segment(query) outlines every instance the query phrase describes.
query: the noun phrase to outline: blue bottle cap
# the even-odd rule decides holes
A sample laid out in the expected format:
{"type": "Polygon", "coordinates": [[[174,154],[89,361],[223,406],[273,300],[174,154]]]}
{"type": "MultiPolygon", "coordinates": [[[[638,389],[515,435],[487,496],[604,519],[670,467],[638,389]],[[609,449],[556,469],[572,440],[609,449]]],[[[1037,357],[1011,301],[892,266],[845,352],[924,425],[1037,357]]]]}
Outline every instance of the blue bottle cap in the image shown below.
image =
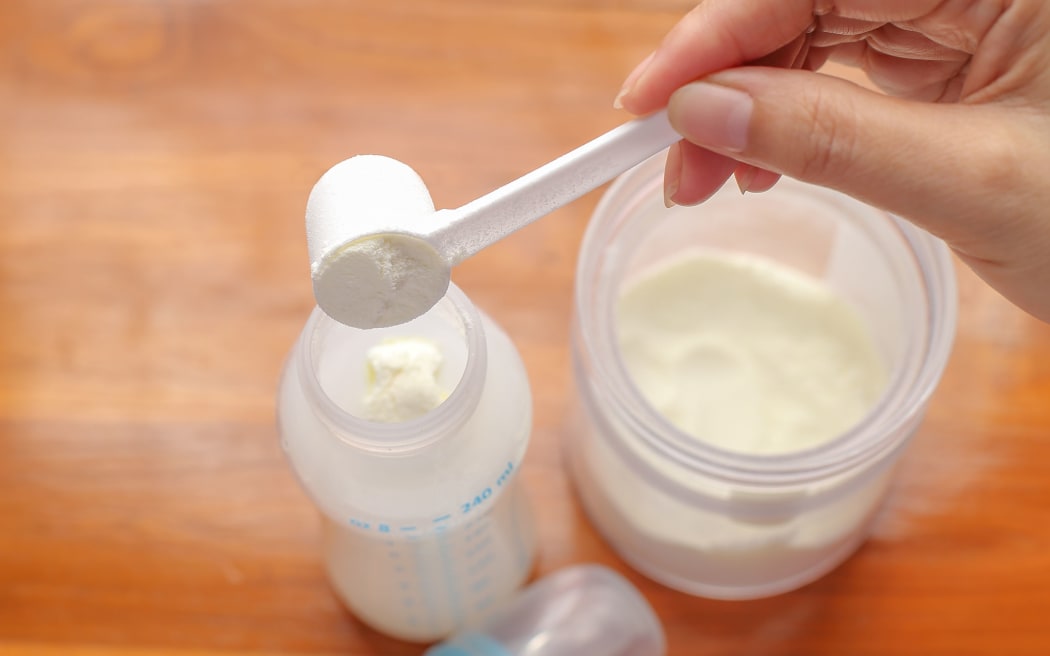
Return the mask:
{"type": "Polygon", "coordinates": [[[491,638],[482,634],[472,633],[467,633],[456,636],[449,641],[441,643],[432,647],[425,652],[424,656],[513,656],[502,645],[491,638]]]}

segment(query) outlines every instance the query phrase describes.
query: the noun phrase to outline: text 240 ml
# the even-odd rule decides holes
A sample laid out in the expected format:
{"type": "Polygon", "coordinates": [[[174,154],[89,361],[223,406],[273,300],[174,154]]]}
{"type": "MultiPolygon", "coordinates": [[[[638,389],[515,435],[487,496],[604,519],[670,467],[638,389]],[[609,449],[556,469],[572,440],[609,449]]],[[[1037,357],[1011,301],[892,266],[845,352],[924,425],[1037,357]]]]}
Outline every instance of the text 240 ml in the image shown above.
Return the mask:
{"type": "MultiPolygon", "coordinates": [[[[492,497],[493,491],[491,486],[484,489],[470,500],[460,504],[461,514],[467,514],[484,503],[492,497]]],[[[514,470],[514,462],[508,462],[506,467],[501,473],[496,482],[497,487],[503,486],[509,479],[514,470]]]]}

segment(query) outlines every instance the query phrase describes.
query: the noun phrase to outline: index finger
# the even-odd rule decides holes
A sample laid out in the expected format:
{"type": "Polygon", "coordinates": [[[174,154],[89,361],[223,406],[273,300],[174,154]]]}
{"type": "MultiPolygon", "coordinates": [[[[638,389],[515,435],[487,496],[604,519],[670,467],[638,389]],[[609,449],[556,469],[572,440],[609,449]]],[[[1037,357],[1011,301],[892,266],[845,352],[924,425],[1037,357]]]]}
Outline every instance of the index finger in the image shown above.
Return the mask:
{"type": "Polygon", "coordinates": [[[644,70],[618,100],[625,109],[640,116],[665,106],[672,92],[685,84],[720,70],[741,65],[769,54],[786,45],[808,29],[813,20],[814,0],[704,0],[679,21],[666,36],[644,70]]]}
{"type": "Polygon", "coordinates": [[[746,64],[774,52],[808,30],[816,16],[833,11],[837,16],[881,23],[916,19],[941,6],[942,0],[770,0],[703,0],[674,26],[641,72],[629,78],[630,86],[623,91],[618,99],[624,108],[635,114],[645,114],[665,106],[672,92],[685,84],[721,70],[746,64]]]}

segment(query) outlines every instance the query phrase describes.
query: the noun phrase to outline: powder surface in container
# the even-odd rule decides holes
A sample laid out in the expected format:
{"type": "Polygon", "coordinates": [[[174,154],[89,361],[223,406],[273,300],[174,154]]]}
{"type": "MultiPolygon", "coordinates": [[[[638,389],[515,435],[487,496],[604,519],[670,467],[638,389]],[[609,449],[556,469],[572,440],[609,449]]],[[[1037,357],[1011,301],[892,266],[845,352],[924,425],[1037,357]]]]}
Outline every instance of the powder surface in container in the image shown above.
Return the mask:
{"type": "Polygon", "coordinates": [[[388,339],[369,349],[366,356],[366,374],[368,378],[368,386],[363,402],[365,419],[378,422],[393,423],[408,421],[422,416],[442,403],[449,395],[437,381],[444,358],[439,347],[429,339],[405,337],[388,339]]]}
{"type": "Polygon", "coordinates": [[[874,404],[887,384],[887,374],[870,334],[854,309],[822,282],[769,260],[743,254],[696,251],[648,270],[627,285],[619,298],[617,323],[621,351],[633,381],[649,403],[679,429],[701,441],[735,452],[767,455],[798,451],[829,441],[858,422],[874,404]]]}

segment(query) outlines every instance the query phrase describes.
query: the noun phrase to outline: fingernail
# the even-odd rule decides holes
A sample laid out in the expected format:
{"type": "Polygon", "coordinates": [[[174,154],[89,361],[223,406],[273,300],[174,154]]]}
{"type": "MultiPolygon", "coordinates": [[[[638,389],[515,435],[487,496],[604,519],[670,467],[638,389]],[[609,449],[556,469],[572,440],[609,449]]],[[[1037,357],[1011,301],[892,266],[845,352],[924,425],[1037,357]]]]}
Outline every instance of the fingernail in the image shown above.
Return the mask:
{"type": "Polygon", "coordinates": [[[676,204],[673,199],[679,188],[682,170],[681,143],[675,143],[669,148],[665,163],[664,186],[664,204],[666,208],[671,208],[676,204]]]}
{"type": "Polygon", "coordinates": [[[749,165],[741,165],[736,171],[735,176],[736,182],[741,194],[745,194],[750,191],[758,171],[756,167],[749,165]]]}
{"type": "Polygon", "coordinates": [[[625,80],[619,92],[613,102],[614,109],[623,109],[622,101],[633,89],[639,79],[652,61],[656,53],[653,51],[635,67],[625,80]]]}
{"type": "Polygon", "coordinates": [[[668,108],[668,116],[673,127],[689,141],[714,150],[741,152],[747,147],[749,127],[754,105],[753,99],[746,93],[733,88],[705,82],[697,82],[683,86],[672,95],[668,108]]]}
{"type": "Polygon", "coordinates": [[[813,11],[813,15],[818,17],[830,14],[835,10],[835,0],[816,0],[813,11]]]}

